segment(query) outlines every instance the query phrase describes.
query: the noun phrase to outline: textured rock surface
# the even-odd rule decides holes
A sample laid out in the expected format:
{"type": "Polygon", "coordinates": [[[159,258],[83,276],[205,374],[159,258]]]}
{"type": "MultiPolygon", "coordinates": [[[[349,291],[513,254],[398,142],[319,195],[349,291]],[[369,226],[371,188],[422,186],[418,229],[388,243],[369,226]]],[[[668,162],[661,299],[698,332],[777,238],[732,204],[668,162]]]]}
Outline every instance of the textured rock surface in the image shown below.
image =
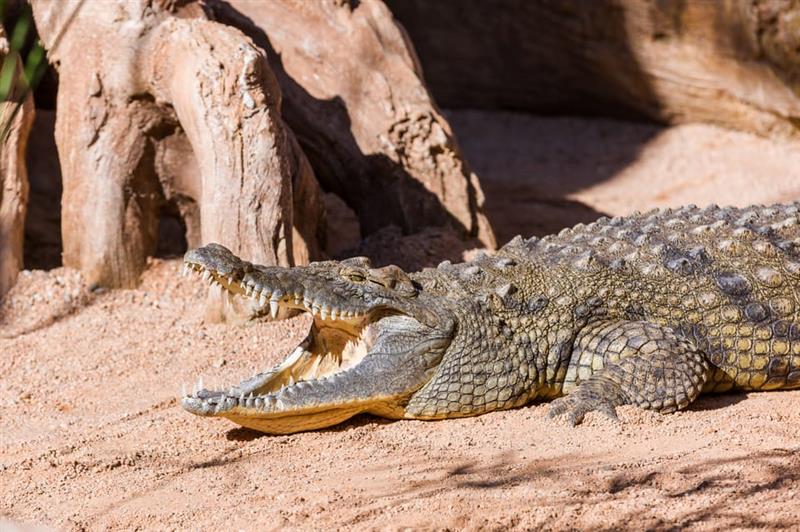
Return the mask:
{"type": "MultiPolygon", "coordinates": [[[[26,147],[34,116],[32,96],[18,92],[11,94],[8,101],[0,102],[0,129],[8,127],[7,138],[1,139],[0,156],[0,298],[10,289],[23,265],[23,238],[29,186],[25,161],[26,147]]],[[[0,58],[5,58],[10,49],[4,31],[0,27],[0,58]]],[[[21,65],[18,64],[17,75],[21,75],[21,65]]]]}
{"type": "Polygon", "coordinates": [[[112,286],[134,286],[148,256],[156,249],[159,215],[167,208],[186,219],[188,240],[222,240],[261,257],[270,264],[292,264],[296,254],[302,261],[317,250],[318,227],[312,227],[321,217],[310,168],[284,126],[280,113],[280,91],[262,53],[238,30],[202,19],[202,11],[191,5],[177,14],[170,11],[179,4],[138,1],[107,4],[86,1],[70,20],[79,2],[33,1],[37,28],[60,72],[56,134],[63,177],[62,228],[65,264],[81,270],[88,282],[112,286]],[[297,231],[293,226],[293,183],[300,187],[307,219],[297,231]],[[70,26],[54,50],[56,34],[69,21],[70,26]]]}
{"type": "Polygon", "coordinates": [[[408,30],[420,56],[431,90],[445,107],[500,107],[552,113],[623,115],[633,114],[668,122],[705,121],[759,133],[796,136],[800,109],[800,54],[800,4],[779,0],[705,2],[701,0],[607,0],[599,2],[501,0],[497,2],[464,1],[387,0],[391,9],[408,30]]]}
{"type": "Polygon", "coordinates": [[[482,213],[483,198],[477,178],[465,163],[451,129],[434,104],[423,81],[412,46],[383,3],[378,0],[355,2],[322,1],[311,4],[302,0],[276,2],[208,1],[214,17],[241,28],[266,50],[284,94],[284,114],[308,156],[323,187],[343,198],[357,213],[365,236],[391,223],[409,234],[430,226],[450,225],[465,235],[476,236],[483,245],[494,246],[493,234],[482,213]]]}

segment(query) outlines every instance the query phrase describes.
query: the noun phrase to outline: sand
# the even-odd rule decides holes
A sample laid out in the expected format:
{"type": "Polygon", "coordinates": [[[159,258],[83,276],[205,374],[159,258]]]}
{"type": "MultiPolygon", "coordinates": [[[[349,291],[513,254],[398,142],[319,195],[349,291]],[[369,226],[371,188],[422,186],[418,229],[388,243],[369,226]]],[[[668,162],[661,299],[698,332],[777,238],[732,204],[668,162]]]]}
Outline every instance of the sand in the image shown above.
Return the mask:
{"type": "MultiPolygon", "coordinates": [[[[228,423],[187,415],[178,404],[181,387],[204,375],[206,386],[237,381],[278,361],[302,338],[308,325],[307,317],[241,326],[203,322],[204,286],[178,275],[180,261],[153,259],[138,290],[91,291],[76,272],[63,268],[25,273],[0,306],[0,512],[0,529],[30,525],[69,530],[88,529],[401,529],[639,529],[800,528],[800,391],[704,396],[685,411],[665,416],[623,406],[618,424],[591,413],[579,428],[546,418],[546,403],[474,418],[436,422],[390,421],[364,416],[328,430],[285,436],[265,436],[228,423]]],[[[538,233],[600,213],[619,214],[656,205],[769,202],[796,198],[800,182],[800,157],[795,146],[702,125],[662,129],[651,125],[466,112],[450,114],[468,157],[483,179],[490,215],[501,239],[521,232],[538,233]]]]}

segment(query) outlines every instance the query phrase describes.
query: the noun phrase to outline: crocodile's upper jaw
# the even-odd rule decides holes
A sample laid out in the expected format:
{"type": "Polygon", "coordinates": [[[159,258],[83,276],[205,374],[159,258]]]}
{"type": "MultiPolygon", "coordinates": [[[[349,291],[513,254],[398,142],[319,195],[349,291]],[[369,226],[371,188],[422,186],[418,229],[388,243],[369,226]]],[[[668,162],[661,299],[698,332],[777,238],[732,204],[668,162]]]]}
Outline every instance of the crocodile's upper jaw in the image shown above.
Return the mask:
{"type": "MultiPolygon", "coordinates": [[[[289,433],[331,426],[361,412],[370,412],[393,418],[403,417],[403,400],[427,381],[449,338],[396,309],[381,305],[371,308],[358,302],[337,307],[331,304],[333,297],[321,301],[307,291],[267,288],[260,282],[269,277],[267,270],[255,271],[251,265],[240,261],[221,246],[210,257],[202,254],[209,246],[187,253],[184,272],[198,274],[211,283],[220,285],[229,292],[254,299],[265,305],[268,301],[273,317],[282,308],[296,308],[310,313],[315,317],[307,337],[280,365],[224,390],[198,389],[182,398],[182,407],[197,415],[225,417],[243,426],[268,433],[289,433]],[[386,375],[391,375],[396,382],[391,387],[385,387],[386,375]],[[218,253],[231,262],[220,266],[218,253]],[[399,353],[391,352],[401,342],[403,347],[399,353]],[[252,275],[261,276],[254,286],[252,275]],[[405,372],[402,379],[395,378],[400,371],[405,372]]],[[[286,273],[293,269],[279,269],[286,273]]]]}

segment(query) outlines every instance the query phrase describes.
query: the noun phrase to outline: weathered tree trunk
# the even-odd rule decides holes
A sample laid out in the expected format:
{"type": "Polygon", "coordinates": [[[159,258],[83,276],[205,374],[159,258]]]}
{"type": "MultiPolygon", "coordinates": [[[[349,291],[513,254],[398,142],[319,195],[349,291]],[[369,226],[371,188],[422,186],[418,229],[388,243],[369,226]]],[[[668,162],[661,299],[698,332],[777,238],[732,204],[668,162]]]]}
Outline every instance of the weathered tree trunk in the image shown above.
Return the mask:
{"type": "Polygon", "coordinates": [[[78,1],[32,0],[38,31],[60,75],[56,135],[63,176],[62,228],[64,264],[81,270],[89,282],[113,286],[134,286],[156,244],[160,209],[168,202],[176,203],[187,221],[187,238],[191,245],[218,240],[261,263],[288,265],[317,253],[321,208],[312,171],[280,117],[280,90],[262,52],[237,30],[203,19],[201,10],[184,2],[133,0],[111,3],[86,1],[76,13],[78,1]],[[293,225],[293,183],[310,202],[303,205],[304,219],[299,228],[293,225]],[[181,147],[184,158],[170,157],[170,148],[181,147]],[[70,24],[59,43],[54,42],[63,24],[70,24]]]}
{"type": "Polygon", "coordinates": [[[254,2],[246,0],[207,0],[206,5],[213,18],[239,27],[266,51],[284,94],[283,111],[325,189],[339,195],[356,212],[365,235],[392,224],[410,234],[431,226],[451,226],[464,235],[476,236],[485,246],[494,246],[494,236],[482,211],[483,197],[477,177],[467,167],[450,127],[428,94],[413,48],[404,33],[382,1],[292,0],[254,2]]]}
{"type": "Polygon", "coordinates": [[[431,90],[445,107],[521,109],[541,113],[595,114],[645,117],[666,122],[703,121],[762,134],[797,137],[800,133],[800,3],[792,0],[555,0],[534,2],[527,0],[385,0],[410,33],[423,64],[431,90]]]}
{"type": "MultiPolygon", "coordinates": [[[[6,101],[0,102],[0,129],[7,128],[7,137],[0,139],[0,154],[0,298],[10,289],[23,265],[23,248],[24,226],[28,193],[28,180],[25,162],[25,153],[28,137],[34,119],[34,109],[31,95],[24,93],[24,83],[20,89],[13,92],[6,101]]],[[[0,27],[0,59],[6,60],[9,52],[9,45],[2,27],[0,27]]],[[[17,63],[17,76],[21,76],[21,65],[17,63]]]]}

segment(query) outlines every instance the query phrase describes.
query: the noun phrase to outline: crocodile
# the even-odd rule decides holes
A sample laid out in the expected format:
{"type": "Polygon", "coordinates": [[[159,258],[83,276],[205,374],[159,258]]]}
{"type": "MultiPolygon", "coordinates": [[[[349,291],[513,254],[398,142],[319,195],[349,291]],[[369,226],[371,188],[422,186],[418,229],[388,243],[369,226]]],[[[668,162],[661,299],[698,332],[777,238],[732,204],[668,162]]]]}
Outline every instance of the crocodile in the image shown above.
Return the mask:
{"type": "Polygon", "coordinates": [[[548,414],[578,425],[591,410],[616,419],[616,407],[629,404],[667,414],[686,407],[701,393],[800,388],[800,203],[742,208],[688,206],[597,220],[540,239],[516,237],[495,253],[482,253],[464,264],[444,263],[410,274],[396,266],[374,267],[364,256],[287,268],[250,264],[217,243],[186,252],[183,267],[237,295],[253,299],[274,317],[298,309],[314,316],[307,336],[281,364],[225,390],[198,389],[182,397],[182,407],[194,414],[227,418],[239,425],[267,433],[283,434],[332,426],[362,412],[390,418],[432,420],[476,415],[552,399],[548,414]]]}

